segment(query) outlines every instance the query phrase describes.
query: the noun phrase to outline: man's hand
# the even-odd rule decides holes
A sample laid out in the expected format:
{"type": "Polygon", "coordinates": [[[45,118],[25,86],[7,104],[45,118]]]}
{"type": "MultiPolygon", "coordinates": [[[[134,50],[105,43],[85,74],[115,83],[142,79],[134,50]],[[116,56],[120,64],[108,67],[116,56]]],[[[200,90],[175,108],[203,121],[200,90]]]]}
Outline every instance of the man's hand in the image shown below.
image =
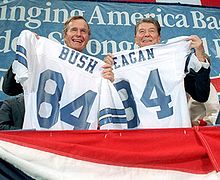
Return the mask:
{"type": "Polygon", "coordinates": [[[113,59],[113,55],[111,54],[107,54],[105,58],[104,59],[105,65],[103,65],[104,70],[103,71],[102,73],[104,78],[109,79],[112,83],[114,80],[114,74],[112,70],[112,66],[114,63],[113,59]]]}
{"type": "Polygon", "coordinates": [[[190,40],[191,40],[191,44],[190,47],[195,49],[195,53],[196,57],[200,60],[198,61],[204,62],[206,61],[206,57],[204,52],[204,48],[202,40],[196,35],[192,35],[187,39],[190,40]]]}
{"type": "Polygon", "coordinates": [[[40,40],[40,37],[37,33],[33,32],[32,32],[38,40],[39,38],[40,40]]]}
{"type": "Polygon", "coordinates": [[[110,53],[108,53],[104,59],[104,62],[108,64],[113,65],[114,64],[113,55],[110,53]]]}
{"type": "Polygon", "coordinates": [[[102,67],[105,69],[102,71],[102,73],[104,78],[107,79],[109,79],[112,83],[114,80],[114,74],[112,70],[112,65],[110,64],[105,63],[102,67]]]}

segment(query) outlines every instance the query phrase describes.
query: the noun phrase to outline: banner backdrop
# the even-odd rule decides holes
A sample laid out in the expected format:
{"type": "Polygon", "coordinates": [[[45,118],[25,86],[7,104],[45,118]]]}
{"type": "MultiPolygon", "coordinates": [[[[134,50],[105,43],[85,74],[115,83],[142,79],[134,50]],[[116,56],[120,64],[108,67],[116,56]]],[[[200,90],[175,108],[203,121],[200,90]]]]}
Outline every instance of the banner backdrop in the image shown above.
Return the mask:
{"type": "Polygon", "coordinates": [[[27,29],[40,35],[61,43],[63,43],[62,30],[64,21],[69,17],[75,15],[82,15],[87,19],[92,31],[90,40],[84,53],[103,59],[107,53],[136,48],[134,44],[134,27],[137,21],[142,18],[151,16],[157,18],[160,23],[162,28],[162,32],[161,36],[162,40],[166,40],[170,38],[178,36],[195,34],[202,38],[204,43],[205,51],[212,59],[212,67],[211,76],[215,79],[217,90],[219,86],[220,58],[220,13],[219,8],[183,5],[177,4],[136,3],[111,2],[83,1],[65,1],[61,0],[53,1],[49,1],[43,0],[39,1],[15,0],[4,0],[0,2],[0,79],[0,100],[5,99],[6,95],[2,91],[2,84],[4,74],[14,59],[15,55],[16,40],[22,30],[27,29]]]}

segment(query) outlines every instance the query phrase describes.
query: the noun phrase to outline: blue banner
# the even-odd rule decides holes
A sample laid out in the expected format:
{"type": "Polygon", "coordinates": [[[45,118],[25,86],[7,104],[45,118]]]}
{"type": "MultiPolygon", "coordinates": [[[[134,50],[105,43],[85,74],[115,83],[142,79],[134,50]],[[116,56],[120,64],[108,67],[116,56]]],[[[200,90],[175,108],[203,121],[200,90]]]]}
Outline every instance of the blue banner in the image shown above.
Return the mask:
{"type": "Polygon", "coordinates": [[[132,3],[85,1],[67,1],[59,0],[55,1],[37,0],[33,0],[29,1],[25,0],[4,0],[0,2],[0,79],[0,100],[5,99],[6,95],[1,90],[4,74],[14,59],[15,55],[16,40],[22,30],[27,29],[40,35],[59,42],[63,43],[62,29],[64,21],[69,17],[75,15],[83,15],[87,20],[91,28],[92,35],[84,53],[103,59],[108,52],[115,52],[135,48],[134,39],[134,27],[137,21],[142,18],[151,16],[157,18],[161,25],[162,29],[161,36],[162,40],[166,40],[173,37],[179,36],[196,34],[203,40],[206,53],[211,57],[212,65],[211,77],[219,76],[220,68],[220,13],[219,8],[207,8],[196,6],[190,6],[174,4],[138,3],[132,3]]]}

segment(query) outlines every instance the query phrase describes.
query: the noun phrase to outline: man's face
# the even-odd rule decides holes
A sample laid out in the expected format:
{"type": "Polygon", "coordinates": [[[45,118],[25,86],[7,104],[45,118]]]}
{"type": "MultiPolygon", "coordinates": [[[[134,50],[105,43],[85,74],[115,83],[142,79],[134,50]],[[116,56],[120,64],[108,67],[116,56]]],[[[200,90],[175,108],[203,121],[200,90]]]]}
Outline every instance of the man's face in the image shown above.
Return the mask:
{"type": "Polygon", "coordinates": [[[155,25],[151,23],[144,23],[146,22],[142,23],[138,26],[137,31],[135,37],[135,43],[140,47],[148,46],[151,45],[155,44],[160,43],[160,36],[155,25]]]}
{"type": "Polygon", "coordinates": [[[69,24],[67,30],[67,31],[64,36],[64,40],[67,46],[75,50],[82,52],[83,50],[86,46],[88,42],[89,38],[89,29],[86,23],[83,19],[78,19],[76,20],[72,20],[69,24]]]}

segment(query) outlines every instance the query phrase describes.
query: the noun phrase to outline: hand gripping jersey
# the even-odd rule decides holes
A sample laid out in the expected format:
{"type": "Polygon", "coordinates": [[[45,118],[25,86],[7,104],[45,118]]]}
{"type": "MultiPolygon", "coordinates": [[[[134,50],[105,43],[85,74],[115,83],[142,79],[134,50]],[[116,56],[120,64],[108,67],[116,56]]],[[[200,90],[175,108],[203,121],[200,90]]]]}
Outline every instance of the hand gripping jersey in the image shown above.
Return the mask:
{"type": "Polygon", "coordinates": [[[84,54],[62,45],[43,37],[36,39],[35,35],[29,31],[25,30],[20,34],[17,46],[16,59],[13,63],[13,71],[16,75],[16,80],[21,83],[24,89],[25,105],[25,117],[23,127],[23,129],[54,129],[58,130],[63,129],[97,129],[99,125],[101,129],[122,129],[127,128],[127,123],[124,108],[119,96],[114,86],[101,76],[103,62],[96,58],[84,54]]]}
{"type": "Polygon", "coordinates": [[[114,59],[115,63],[114,67],[115,79],[115,86],[119,93],[125,107],[129,128],[153,128],[190,127],[191,125],[187,104],[186,95],[184,87],[184,81],[185,73],[184,73],[186,58],[189,52],[189,42],[186,41],[186,37],[180,37],[171,40],[164,44],[153,45],[130,51],[125,51],[114,54],[114,59]]]}

